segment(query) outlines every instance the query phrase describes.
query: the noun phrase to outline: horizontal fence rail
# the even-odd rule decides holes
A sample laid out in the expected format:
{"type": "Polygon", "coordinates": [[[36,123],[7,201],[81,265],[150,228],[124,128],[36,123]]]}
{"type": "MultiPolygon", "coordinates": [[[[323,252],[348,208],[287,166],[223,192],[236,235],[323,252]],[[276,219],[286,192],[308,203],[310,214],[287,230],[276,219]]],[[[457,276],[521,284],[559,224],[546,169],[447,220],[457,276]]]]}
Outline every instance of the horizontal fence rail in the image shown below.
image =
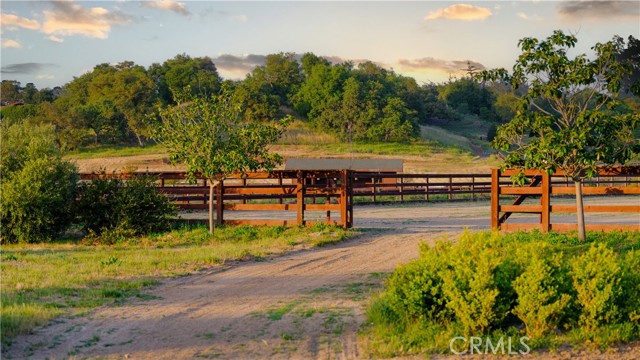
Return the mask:
{"type": "MultiPolygon", "coordinates": [[[[320,221],[345,227],[353,226],[353,204],[466,199],[491,198],[491,227],[506,230],[538,228],[544,231],[568,228],[569,224],[552,224],[549,219],[552,212],[575,212],[575,205],[551,204],[551,197],[576,194],[573,182],[560,174],[546,177],[536,172],[525,173],[531,180],[530,186],[515,187],[509,177],[514,171],[501,172],[494,168],[491,174],[402,174],[385,172],[323,171],[301,171],[281,170],[268,173],[252,173],[227,178],[215,188],[214,197],[217,223],[237,224],[306,225],[320,221]],[[227,219],[226,213],[237,211],[281,212],[283,220],[257,219],[227,219]],[[506,222],[513,213],[537,214],[541,217],[538,224],[521,224],[506,222]],[[524,204],[525,199],[541,198],[540,203],[524,204]],[[310,211],[324,212],[321,220],[315,212],[313,220],[308,215],[310,211]]],[[[81,180],[88,181],[102,177],[116,176],[124,179],[144,175],[156,178],[157,190],[168,197],[180,208],[186,210],[207,210],[209,206],[209,183],[198,175],[194,184],[187,183],[187,174],[183,172],[145,172],[141,173],[115,174],[80,173],[81,180]]],[[[591,195],[640,194],[640,167],[603,171],[596,177],[584,182],[582,194],[591,195]]],[[[584,212],[640,212],[639,206],[587,205],[584,212]]],[[[589,229],[605,229],[605,225],[590,225],[589,229]]],[[[638,229],[638,225],[621,227],[638,229]]]]}
{"type": "MultiPolygon", "coordinates": [[[[566,195],[576,195],[575,183],[560,172],[551,175],[534,171],[526,171],[525,175],[529,180],[529,184],[525,186],[516,186],[509,180],[510,176],[515,174],[518,170],[506,170],[492,169],[491,214],[491,222],[492,228],[504,231],[529,230],[536,229],[544,232],[553,231],[571,231],[577,229],[577,225],[573,223],[554,223],[551,219],[552,213],[576,213],[577,205],[553,204],[554,198],[566,195]],[[506,222],[514,214],[533,214],[538,216],[536,223],[527,223],[512,221],[506,222]],[[534,199],[533,203],[523,203],[528,199],[534,199]]],[[[583,196],[596,195],[640,195],[640,167],[614,167],[600,170],[598,176],[583,182],[582,191],[583,196]]],[[[597,231],[628,230],[640,231],[640,196],[636,204],[628,205],[616,204],[615,197],[611,196],[611,204],[583,205],[583,212],[588,213],[638,213],[637,222],[630,224],[585,224],[586,229],[597,231]]]]}
{"type": "MultiPolygon", "coordinates": [[[[275,171],[271,173],[250,173],[243,176],[232,176],[215,185],[213,198],[217,224],[239,225],[243,224],[258,225],[311,225],[318,222],[308,220],[309,211],[323,212],[322,222],[347,228],[352,226],[352,198],[350,194],[350,175],[348,171],[343,171],[275,171]],[[285,212],[274,221],[270,215],[268,219],[253,218],[249,219],[226,219],[228,214],[237,211],[285,212]],[[332,218],[332,211],[340,214],[338,218],[332,218]],[[285,215],[295,212],[295,217],[285,215]]],[[[196,176],[196,184],[189,184],[186,179],[186,173],[178,172],[148,172],[146,173],[112,174],[80,174],[80,180],[89,181],[104,177],[117,177],[125,179],[137,176],[150,176],[156,179],[157,190],[164,194],[180,208],[186,210],[209,210],[209,185],[206,179],[196,176]]],[[[203,220],[187,220],[184,222],[203,222],[203,220]]]]}

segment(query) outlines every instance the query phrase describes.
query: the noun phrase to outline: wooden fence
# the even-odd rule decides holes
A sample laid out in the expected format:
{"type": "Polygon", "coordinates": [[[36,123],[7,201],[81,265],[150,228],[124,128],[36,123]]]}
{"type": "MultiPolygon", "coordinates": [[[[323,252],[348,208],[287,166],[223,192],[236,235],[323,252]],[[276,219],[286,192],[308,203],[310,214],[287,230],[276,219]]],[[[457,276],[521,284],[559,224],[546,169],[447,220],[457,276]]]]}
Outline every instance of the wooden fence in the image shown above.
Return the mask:
{"type": "MultiPolygon", "coordinates": [[[[492,228],[506,231],[538,229],[544,232],[551,230],[558,231],[567,231],[576,230],[576,223],[551,223],[551,213],[576,213],[576,205],[553,204],[553,196],[575,195],[575,187],[573,182],[561,173],[549,175],[534,171],[526,171],[525,174],[530,181],[529,186],[514,186],[508,177],[514,174],[517,170],[500,171],[499,169],[492,169],[491,214],[491,222],[492,228]],[[525,214],[538,214],[537,223],[507,222],[511,215],[516,213],[525,214]],[[523,204],[527,198],[540,199],[533,204],[523,204]],[[511,203],[505,204],[507,197],[511,203]]],[[[640,167],[619,167],[601,170],[597,177],[583,183],[583,195],[640,195],[640,167]]],[[[631,230],[640,231],[640,197],[637,203],[630,205],[615,204],[615,197],[611,197],[611,205],[584,205],[584,213],[638,213],[637,222],[630,224],[586,224],[586,229],[598,231],[625,230],[631,230]]]]}
{"type": "MultiPolygon", "coordinates": [[[[323,216],[322,222],[347,228],[352,226],[353,211],[350,193],[350,172],[345,171],[275,171],[271,173],[250,173],[243,177],[237,176],[231,177],[216,185],[214,192],[216,219],[217,224],[284,225],[310,225],[319,221],[308,221],[309,211],[321,212],[323,216]],[[270,216],[264,213],[265,219],[226,219],[227,215],[232,215],[234,211],[284,212],[277,216],[270,216]],[[332,211],[340,214],[338,219],[332,219],[332,211]],[[294,219],[286,213],[296,212],[294,219]]],[[[182,209],[209,209],[209,188],[206,179],[199,179],[196,184],[188,184],[185,180],[187,174],[180,172],[156,172],[154,173],[135,173],[116,176],[125,177],[144,175],[152,176],[157,179],[158,191],[164,193],[182,209]]],[[[114,176],[110,174],[81,174],[81,180],[90,180],[103,176],[114,176]]],[[[186,222],[200,222],[203,220],[186,220],[186,222]]]]}

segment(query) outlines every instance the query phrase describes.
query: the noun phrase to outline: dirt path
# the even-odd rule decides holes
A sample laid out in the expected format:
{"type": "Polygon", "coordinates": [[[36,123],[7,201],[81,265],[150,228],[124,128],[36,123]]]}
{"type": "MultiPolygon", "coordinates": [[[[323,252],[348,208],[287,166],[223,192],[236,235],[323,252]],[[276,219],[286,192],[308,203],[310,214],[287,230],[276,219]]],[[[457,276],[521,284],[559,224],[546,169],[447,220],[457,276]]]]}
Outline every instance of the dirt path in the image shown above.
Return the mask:
{"type": "Polygon", "coordinates": [[[250,262],[189,276],[169,280],[149,292],[146,300],[136,299],[123,304],[101,307],[87,316],[61,320],[38,330],[33,335],[17,338],[5,358],[61,359],[74,358],[113,359],[189,359],[208,358],[233,359],[356,359],[362,354],[357,342],[357,331],[364,319],[364,310],[369,294],[380,287],[382,274],[390,272],[399,264],[416,258],[420,241],[432,242],[446,234],[449,239],[455,238],[465,227],[473,230],[489,228],[488,206],[485,201],[420,206],[369,206],[356,208],[356,226],[367,229],[362,236],[337,245],[292,253],[262,262],[250,262]]]}

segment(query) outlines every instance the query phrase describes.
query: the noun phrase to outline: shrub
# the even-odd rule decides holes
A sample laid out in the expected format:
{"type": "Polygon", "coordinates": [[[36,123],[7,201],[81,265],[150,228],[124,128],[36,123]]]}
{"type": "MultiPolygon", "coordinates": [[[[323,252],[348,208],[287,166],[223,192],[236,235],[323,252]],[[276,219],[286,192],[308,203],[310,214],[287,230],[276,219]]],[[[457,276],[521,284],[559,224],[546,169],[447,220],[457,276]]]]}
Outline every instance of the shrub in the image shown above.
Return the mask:
{"type": "Polygon", "coordinates": [[[428,255],[418,260],[399,266],[387,280],[387,286],[386,299],[391,310],[406,321],[418,319],[430,319],[446,317],[445,298],[442,292],[442,280],[440,273],[443,269],[440,261],[438,263],[436,250],[431,250],[428,255]]]}
{"type": "Polygon", "coordinates": [[[640,331],[640,251],[636,250],[631,250],[623,258],[621,266],[621,276],[620,287],[622,290],[621,296],[619,296],[617,306],[625,316],[624,320],[628,320],[632,322],[638,331],[640,331]]]}
{"type": "Polygon", "coordinates": [[[517,304],[512,312],[523,321],[526,327],[528,336],[535,339],[543,337],[558,326],[560,320],[571,299],[570,295],[563,293],[563,280],[564,274],[561,268],[563,261],[562,254],[554,254],[550,246],[545,243],[534,243],[527,246],[521,255],[527,262],[523,273],[513,281],[513,285],[518,297],[517,304]]]}
{"type": "Polygon", "coordinates": [[[53,126],[33,126],[24,122],[9,126],[3,122],[0,126],[1,171],[0,176],[2,178],[0,207],[1,211],[2,241],[11,242],[35,242],[48,241],[67,228],[72,219],[72,206],[76,194],[77,172],[75,165],[63,160],[61,151],[56,143],[53,126]]]}
{"type": "Polygon", "coordinates": [[[101,239],[109,244],[126,234],[143,234],[164,230],[169,227],[171,217],[175,215],[175,208],[164,195],[156,191],[153,178],[146,176],[139,176],[126,180],[115,175],[108,177],[104,177],[80,185],[80,195],[77,204],[78,221],[82,224],[85,231],[92,233],[92,240],[100,239],[103,233],[108,234],[101,239]]]}
{"type": "Polygon", "coordinates": [[[499,250],[499,233],[484,233],[482,239],[475,239],[468,232],[461,237],[460,243],[454,247],[447,257],[447,267],[442,273],[443,283],[442,290],[447,299],[447,307],[452,310],[462,326],[465,335],[481,333],[500,322],[509,314],[510,305],[508,300],[500,301],[500,287],[503,287],[505,292],[509,293],[510,282],[503,272],[511,267],[507,263],[504,252],[499,250]]]}
{"type": "Polygon", "coordinates": [[[620,294],[620,287],[621,269],[618,263],[618,257],[612,250],[605,245],[596,243],[591,245],[588,251],[571,261],[573,285],[577,293],[577,301],[581,309],[580,322],[590,331],[605,323],[610,323],[618,314],[616,303],[617,298],[620,294]]]}
{"type": "Polygon", "coordinates": [[[12,242],[38,242],[49,241],[66,229],[73,219],[73,203],[76,193],[76,184],[78,179],[77,170],[74,165],[59,158],[39,158],[25,163],[23,167],[2,183],[2,233],[3,241],[12,242]]]}

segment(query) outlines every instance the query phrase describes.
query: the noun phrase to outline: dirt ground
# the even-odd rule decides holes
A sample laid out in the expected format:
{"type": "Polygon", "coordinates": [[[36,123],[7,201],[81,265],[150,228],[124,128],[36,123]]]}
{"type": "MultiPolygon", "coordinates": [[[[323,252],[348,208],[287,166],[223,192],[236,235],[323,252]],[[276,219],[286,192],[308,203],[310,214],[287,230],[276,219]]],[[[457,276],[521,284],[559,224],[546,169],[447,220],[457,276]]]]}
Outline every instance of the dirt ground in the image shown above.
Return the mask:
{"type": "MultiPolygon", "coordinates": [[[[465,228],[476,230],[489,228],[489,206],[487,201],[393,206],[359,206],[355,208],[355,226],[363,229],[362,235],[339,244],[310,250],[304,250],[261,261],[237,263],[221,268],[212,268],[194,275],[167,280],[149,292],[145,299],[133,299],[121,304],[102,307],[85,316],[61,319],[28,335],[17,338],[4,358],[11,359],[214,359],[353,359],[365,357],[357,335],[365,319],[364,312],[369,296],[380,288],[384,274],[391,272],[399,264],[417,257],[419,242],[431,243],[444,237],[454,241],[465,228]]],[[[553,354],[521,356],[525,358],[568,359],[640,359],[640,344],[632,344],[604,353],[575,351],[553,354]]],[[[607,217],[594,214],[592,220],[607,222],[607,217]]],[[[636,213],[625,221],[640,222],[636,213]]],[[[637,203],[637,197],[624,202],[637,203]]]]}

